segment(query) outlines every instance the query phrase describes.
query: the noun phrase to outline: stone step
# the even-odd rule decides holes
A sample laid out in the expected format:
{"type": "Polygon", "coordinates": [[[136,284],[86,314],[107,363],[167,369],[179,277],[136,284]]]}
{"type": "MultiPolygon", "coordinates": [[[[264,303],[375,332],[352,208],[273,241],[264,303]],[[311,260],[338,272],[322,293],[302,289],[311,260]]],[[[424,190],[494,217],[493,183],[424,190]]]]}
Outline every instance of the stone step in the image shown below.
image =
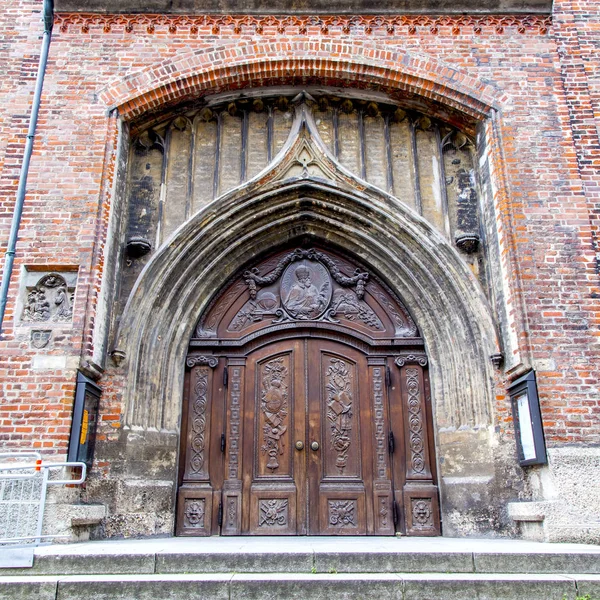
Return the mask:
{"type": "Polygon", "coordinates": [[[200,538],[192,539],[173,538],[165,539],[105,541],[66,545],[43,546],[36,549],[32,569],[0,569],[0,576],[120,574],[140,575],[226,573],[279,573],[314,574],[387,573],[566,574],[600,574],[600,547],[580,544],[547,544],[509,540],[481,540],[434,538],[277,538],[273,539],[239,538],[200,538]]]}
{"type": "Polygon", "coordinates": [[[171,574],[36,576],[12,576],[0,578],[0,600],[188,600],[195,597],[204,600],[271,600],[275,599],[322,600],[339,600],[365,598],[412,600],[574,600],[587,594],[592,598],[600,598],[600,576],[576,574],[553,575],[493,574],[419,574],[415,573],[341,574],[283,573],[217,574],[171,574]]]}

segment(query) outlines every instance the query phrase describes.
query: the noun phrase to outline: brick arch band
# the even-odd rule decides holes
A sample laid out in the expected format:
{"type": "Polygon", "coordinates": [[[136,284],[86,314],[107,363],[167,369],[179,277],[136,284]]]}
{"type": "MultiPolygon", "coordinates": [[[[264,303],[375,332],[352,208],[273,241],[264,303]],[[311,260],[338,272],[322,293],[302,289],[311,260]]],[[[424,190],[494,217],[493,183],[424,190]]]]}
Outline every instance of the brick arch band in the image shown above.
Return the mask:
{"type": "Polygon", "coordinates": [[[407,96],[415,96],[451,109],[472,120],[480,120],[486,117],[492,109],[500,107],[504,100],[499,91],[462,71],[434,58],[402,49],[392,49],[376,41],[363,43],[324,36],[316,39],[289,41],[245,41],[208,50],[195,50],[122,78],[98,90],[97,96],[110,109],[117,109],[124,120],[135,119],[146,113],[207,94],[229,90],[285,84],[301,85],[318,81],[320,85],[375,88],[407,96]]]}

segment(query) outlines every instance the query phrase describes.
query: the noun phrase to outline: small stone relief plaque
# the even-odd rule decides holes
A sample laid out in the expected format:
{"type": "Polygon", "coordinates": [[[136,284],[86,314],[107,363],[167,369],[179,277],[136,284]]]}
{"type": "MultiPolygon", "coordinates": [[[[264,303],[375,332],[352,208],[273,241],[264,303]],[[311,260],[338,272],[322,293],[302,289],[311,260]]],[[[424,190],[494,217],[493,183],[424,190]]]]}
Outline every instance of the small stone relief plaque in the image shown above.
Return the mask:
{"type": "Polygon", "coordinates": [[[299,320],[314,320],[319,318],[326,310],[331,300],[332,290],[331,279],[327,270],[323,265],[317,262],[305,260],[299,263],[292,263],[286,268],[281,281],[281,299],[286,312],[292,317],[299,320]]]}
{"type": "Polygon", "coordinates": [[[204,529],[205,506],[206,502],[204,498],[200,499],[185,499],[184,526],[188,528],[204,529]]]}
{"type": "Polygon", "coordinates": [[[31,333],[31,346],[37,349],[41,349],[47,346],[51,338],[52,330],[32,330],[31,333]]]}
{"type": "Polygon", "coordinates": [[[259,527],[284,527],[288,525],[288,499],[261,499],[259,502],[259,527]]]}
{"type": "MultiPolygon", "coordinates": [[[[45,273],[27,272],[26,276],[21,321],[26,324],[49,323],[71,323],[72,320],[76,278],[76,273],[45,273]]],[[[42,336],[38,336],[36,343],[41,343],[42,336]]],[[[32,344],[35,342],[32,337],[32,344]]]]}

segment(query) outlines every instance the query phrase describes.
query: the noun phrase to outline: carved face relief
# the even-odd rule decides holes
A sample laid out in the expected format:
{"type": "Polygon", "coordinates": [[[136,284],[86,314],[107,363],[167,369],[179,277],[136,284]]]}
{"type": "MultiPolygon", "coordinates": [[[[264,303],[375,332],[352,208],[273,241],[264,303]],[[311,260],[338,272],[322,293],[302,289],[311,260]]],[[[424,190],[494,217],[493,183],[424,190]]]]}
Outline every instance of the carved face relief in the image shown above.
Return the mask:
{"type": "Polygon", "coordinates": [[[287,313],[293,318],[300,320],[314,320],[318,318],[324,313],[330,302],[332,293],[331,279],[325,267],[319,263],[310,261],[303,261],[299,264],[293,263],[286,268],[281,280],[281,296],[283,305],[287,313]]]}

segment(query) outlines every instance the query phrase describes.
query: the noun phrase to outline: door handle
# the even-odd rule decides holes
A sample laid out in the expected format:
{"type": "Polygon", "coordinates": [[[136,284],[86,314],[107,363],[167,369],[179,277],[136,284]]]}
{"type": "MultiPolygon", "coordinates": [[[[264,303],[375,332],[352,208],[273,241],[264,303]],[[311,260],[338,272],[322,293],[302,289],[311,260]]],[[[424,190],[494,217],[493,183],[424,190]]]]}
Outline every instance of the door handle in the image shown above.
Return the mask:
{"type": "Polygon", "coordinates": [[[311,444],[311,448],[314,452],[315,451],[319,450],[319,443],[317,441],[313,441],[311,444]]]}
{"type": "Polygon", "coordinates": [[[296,441],[295,446],[295,448],[299,451],[303,450],[304,448],[304,444],[303,442],[299,440],[300,441],[296,441]]]}

